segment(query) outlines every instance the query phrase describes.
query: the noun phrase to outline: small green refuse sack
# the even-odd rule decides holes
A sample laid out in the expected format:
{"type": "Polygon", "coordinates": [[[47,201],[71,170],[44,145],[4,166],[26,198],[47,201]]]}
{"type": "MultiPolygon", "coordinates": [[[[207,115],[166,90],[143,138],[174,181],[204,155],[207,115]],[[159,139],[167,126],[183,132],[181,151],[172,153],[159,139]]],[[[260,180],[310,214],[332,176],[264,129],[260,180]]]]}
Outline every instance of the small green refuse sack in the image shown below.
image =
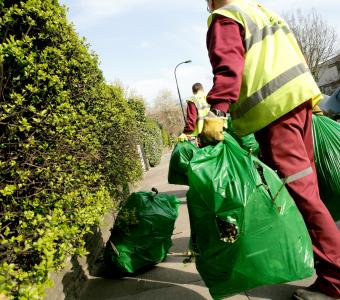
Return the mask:
{"type": "Polygon", "coordinates": [[[171,155],[169,166],[168,175],[168,184],[188,185],[188,178],[187,174],[190,161],[194,155],[199,149],[199,148],[189,141],[185,141],[181,142],[178,142],[175,147],[171,155]]]}
{"type": "Polygon", "coordinates": [[[242,149],[236,141],[229,134],[225,134],[225,140],[216,145],[203,148],[196,152],[190,163],[188,172],[190,189],[187,194],[188,207],[193,241],[198,251],[196,258],[196,267],[214,299],[220,299],[259,286],[287,282],[309,277],[313,274],[314,268],[312,244],[302,217],[290,195],[276,173],[255,157],[242,149]]]}
{"type": "Polygon", "coordinates": [[[320,115],[313,115],[312,123],[314,144],[314,156],[318,179],[320,194],[322,199],[332,215],[335,221],[340,220],[340,124],[336,122],[328,117],[320,115]]]}
{"type": "Polygon", "coordinates": [[[140,272],[163,261],[166,257],[169,249],[172,245],[171,237],[174,229],[174,225],[178,214],[178,209],[180,202],[175,196],[164,194],[158,194],[150,192],[138,192],[131,194],[119,212],[110,237],[106,245],[104,253],[104,259],[112,275],[122,276],[140,272]]]}

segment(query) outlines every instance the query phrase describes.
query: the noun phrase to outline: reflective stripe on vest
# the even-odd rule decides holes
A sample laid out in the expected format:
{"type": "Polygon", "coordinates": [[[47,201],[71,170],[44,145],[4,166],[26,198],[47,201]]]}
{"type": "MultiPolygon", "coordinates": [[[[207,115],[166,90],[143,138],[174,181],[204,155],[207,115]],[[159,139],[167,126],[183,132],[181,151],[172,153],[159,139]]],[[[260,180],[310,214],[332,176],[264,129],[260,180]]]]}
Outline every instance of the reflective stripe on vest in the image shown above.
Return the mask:
{"type": "Polygon", "coordinates": [[[260,31],[257,27],[257,32],[255,31],[253,32],[252,37],[246,40],[245,41],[247,51],[255,44],[262,41],[265,38],[269,35],[274,35],[277,30],[281,29],[287,34],[291,33],[291,32],[287,26],[280,26],[279,24],[275,24],[271,26],[266,26],[262,29],[260,31]]]}
{"type": "Polygon", "coordinates": [[[313,171],[312,167],[309,167],[305,169],[294,174],[281,179],[284,182],[282,183],[288,184],[292,182],[296,181],[304,177],[313,173],[313,171]]]}
{"type": "Polygon", "coordinates": [[[301,63],[291,68],[286,71],[270,81],[259,90],[246,99],[243,105],[231,113],[232,118],[235,119],[242,117],[244,114],[250,110],[256,105],[268,97],[277,90],[295,78],[299,76],[304,73],[309,72],[309,69],[305,65],[301,63]]]}
{"type": "Polygon", "coordinates": [[[255,2],[244,0],[236,0],[231,5],[227,5],[213,12],[208,21],[209,26],[215,15],[221,15],[233,19],[243,26],[245,34],[244,40],[245,48],[245,62],[239,99],[236,103],[231,104],[230,111],[235,132],[240,136],[246,135],[258,131],[311,98],[314,106],[321,98],[321,93],[315,81],[310,72],[296,40],[284,20],[255,2]]]}
{"type": "Polygon", "coordinates": [[[261,29],[257,26],[255,22],[253,22],[249,15],[244,12],[238,7],[234,5],[228,5],[228,10],[232,11],[237,12],[243,15],[243,16],[247,22],[248,28],[251,33],[251,37],[245,39],[246,52],[247,51],[249,51],[252,46],[257,43],[260,42],[269,35],[274,35],[277,30],[281,29],[287,34],[292,33],[289,28],[285,25],[280,26],[281,22],[275,23],[271,25],[267,25],[265,26],[261,29]]]}

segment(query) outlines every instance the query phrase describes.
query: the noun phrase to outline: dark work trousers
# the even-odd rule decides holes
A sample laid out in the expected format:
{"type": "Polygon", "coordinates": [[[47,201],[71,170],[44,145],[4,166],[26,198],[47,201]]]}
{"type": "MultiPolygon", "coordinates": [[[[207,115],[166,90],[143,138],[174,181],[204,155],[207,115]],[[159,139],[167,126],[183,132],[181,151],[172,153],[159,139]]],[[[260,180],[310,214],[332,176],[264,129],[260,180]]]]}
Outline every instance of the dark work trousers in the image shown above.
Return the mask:
{"type": "Polygon", "coordinates": [[[290,193],[303,217],[308,229],[313,245],[314,257],[317,262],[315,267],[318,277],[315,284],[318,289],[325,294],[336,298],[340,298],[340,232],[327,209],[320,198],[315,167],[314,156],[312,130],[312,109],[310,101],[307,101],[282,117],[254,134],[259,143],[264,162],[277,172],[280,177],[285,180],[287,189],[290,193]]]}

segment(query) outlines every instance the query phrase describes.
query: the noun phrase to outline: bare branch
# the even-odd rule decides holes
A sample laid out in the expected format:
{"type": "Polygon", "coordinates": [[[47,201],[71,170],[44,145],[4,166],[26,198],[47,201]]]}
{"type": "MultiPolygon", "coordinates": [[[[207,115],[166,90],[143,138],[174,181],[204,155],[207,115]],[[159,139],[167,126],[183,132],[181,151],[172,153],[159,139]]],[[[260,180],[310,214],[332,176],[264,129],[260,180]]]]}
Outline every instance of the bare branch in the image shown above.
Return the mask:
{"type": "Polygon", "coordinates": [[[148,114],[154,119],[158,121],[163,127],[167,129],[172,136],[177,136],[182,129],[184,125],[181,108],[178,101],[172,93],[172,92],[166,89],[162,89],[158,94],[155,100],[155,104],[153,109],[149,110],[148,114]]]}
{"type": "Polygon", "coordinates": [[[302,14],[301,10],[287,12],[283,14],[283,16],[293,32],[302,51],[306,59],[308,65],[312,73],[317,81],[319,78],[321,64],[335,55],[336,53],[338,38],[335,28],[329,25],[315,9],[305,14],[302,14]]]}

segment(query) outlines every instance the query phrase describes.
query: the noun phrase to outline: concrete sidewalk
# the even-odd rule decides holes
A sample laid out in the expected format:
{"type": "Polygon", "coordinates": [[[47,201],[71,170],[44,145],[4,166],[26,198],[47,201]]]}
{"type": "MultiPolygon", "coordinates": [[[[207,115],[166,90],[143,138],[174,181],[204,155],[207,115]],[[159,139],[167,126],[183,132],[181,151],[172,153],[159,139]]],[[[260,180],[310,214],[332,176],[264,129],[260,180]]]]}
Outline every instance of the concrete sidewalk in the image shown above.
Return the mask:
{"type": "MultiPolygon", "coordinates": [[[[167,183],[168,164],[170,156],[170,152],[163,157],[160,165],[152,169],[147,173],[138,190],[150,191],[152,187],[156,187],[160,192],[176,195],[182,201],[179,211],[179,216],[176,222],[173,237],[173,245],[165,262],[159,264],[149,271],[138,276],[132,277],[127,277],[118,280],[112,279],[106,279],[98,277],[91,277],[82,293],[81,300],[109,300],[113,299],[126,300],[130,299],[147,300],[194,299],[199,300],[208,299],[212,299],[209,293],[195,267],[195,263],[183,264],[184,256],[180,255],[187,250],[190,233],[190,228],[185,195],[187,190],[185,186],[171,185],[167,183]]],[[[300,286],[308,286],[314,281],[312,277],[305,280],[296,282],[272,286],[266,286],[254,289],[226,299],[234,300],[261,299],[284,300],[291,299],[291,295],[296,288],[300,286]]]]}

